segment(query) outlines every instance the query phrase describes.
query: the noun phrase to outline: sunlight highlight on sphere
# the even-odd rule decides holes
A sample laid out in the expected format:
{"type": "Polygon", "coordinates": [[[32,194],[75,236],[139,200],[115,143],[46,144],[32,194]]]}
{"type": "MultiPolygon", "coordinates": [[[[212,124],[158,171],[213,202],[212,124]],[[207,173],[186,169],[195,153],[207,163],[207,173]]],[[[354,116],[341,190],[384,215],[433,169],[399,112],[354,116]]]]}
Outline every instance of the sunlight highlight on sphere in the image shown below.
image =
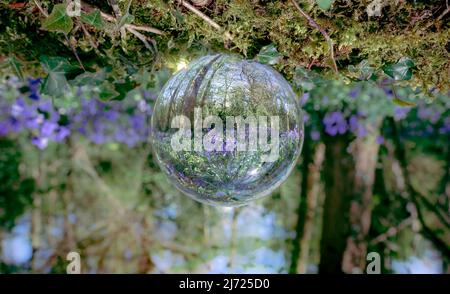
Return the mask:
{"type": "Polygon", "coordinates": [[[181,60],[177,63],[176,67],[176,71],[179,71],[183,69],[187,68],[188,65],[186,61],[185,60],[181,60]]]}
{"type": "Polygon", "coordinates": [[[280,74],[270,67],[253,61],[243,60],[236,56],[218,54],[203,57],[191,63],[185,68],[176,73],[166,84],[157,99],[152,117],[152,144],[157,162],[173,184],[181,191],[194,199],[207,204],[225,206],[238,206],[270,194],[286,179],[293,167],[300,153],[304,136],[302,114],[296,95],[288,83],[280,74]]]}

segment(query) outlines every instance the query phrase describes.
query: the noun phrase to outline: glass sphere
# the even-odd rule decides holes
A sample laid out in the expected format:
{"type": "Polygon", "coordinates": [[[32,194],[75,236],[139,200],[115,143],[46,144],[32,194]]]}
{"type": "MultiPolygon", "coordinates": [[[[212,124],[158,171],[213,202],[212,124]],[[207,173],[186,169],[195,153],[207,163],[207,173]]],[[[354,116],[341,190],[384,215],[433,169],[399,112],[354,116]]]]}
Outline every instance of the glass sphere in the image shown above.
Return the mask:
{"type": "Polygon", "coordinates": [[[270,194],[288,177],[300,153],[304,135],[302,114],[296,95],[288,83],[280,74],[270,67],[253,61],[243,60],[236,56],[218,54],[203,57],[189,64],[187,68],[176,73],[163,88],[155,104],[152,119],[152,144],[157,162],[173,184],[184,193],[194,199],[207,204],[223,206],[239,206],[253,200],[270,194]]]}

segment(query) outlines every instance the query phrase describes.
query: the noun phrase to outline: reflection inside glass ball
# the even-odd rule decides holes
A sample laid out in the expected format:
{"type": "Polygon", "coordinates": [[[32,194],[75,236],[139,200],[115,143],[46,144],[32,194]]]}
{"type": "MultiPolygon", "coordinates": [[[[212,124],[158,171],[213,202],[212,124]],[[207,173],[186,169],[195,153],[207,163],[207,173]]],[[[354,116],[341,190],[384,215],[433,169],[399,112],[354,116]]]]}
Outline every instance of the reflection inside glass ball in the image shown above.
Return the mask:
{"type": "Polygon", "coordinates": [[[203,57],[193,62],[186,68],[175,74],[165,85],[156,102],[152,118],[152,144],[157,161],[172,183],[180,190],[194,199],[211,205],[238,206],[271,193],[286,179],[292,169],[301,150],[303,139],[303,121],[296,95],[283,77],[270,67],[256,62],[243,60],[235,56],[218,54],[203,57]]]}

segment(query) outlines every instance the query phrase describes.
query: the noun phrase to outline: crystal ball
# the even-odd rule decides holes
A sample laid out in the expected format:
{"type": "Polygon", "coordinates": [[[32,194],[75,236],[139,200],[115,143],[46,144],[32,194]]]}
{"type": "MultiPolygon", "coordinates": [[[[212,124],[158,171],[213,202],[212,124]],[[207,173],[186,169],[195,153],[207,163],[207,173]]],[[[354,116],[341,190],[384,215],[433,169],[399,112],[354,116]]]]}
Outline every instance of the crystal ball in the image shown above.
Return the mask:
{"type": "Polygon", "coordinates": [[[184,69],[176,73],[165,85],[157,98],[152,116],[151,141],[157,163],[173,185],[185,194],[196,200],[207,204],[219,206],[239,206],[270,194],[286,179],[293,168],[301,151],[304,135],[302,112],[296,95],[287,81],[276,71],[268,66],[232,55],[218,54],[202,57],[192,62],[184,69]]]}

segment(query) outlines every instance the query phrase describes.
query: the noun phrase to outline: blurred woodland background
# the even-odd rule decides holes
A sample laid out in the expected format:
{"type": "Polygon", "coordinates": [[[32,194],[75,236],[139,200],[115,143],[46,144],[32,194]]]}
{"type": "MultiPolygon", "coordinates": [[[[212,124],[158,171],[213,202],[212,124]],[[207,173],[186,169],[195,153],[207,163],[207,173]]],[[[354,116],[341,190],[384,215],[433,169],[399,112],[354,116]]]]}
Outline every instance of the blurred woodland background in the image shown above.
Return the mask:
{"type": "Polygon", "coordinates": [[[10,1],[0,0],[0,273],[66,273],[68,251],[80,252],[83,273],[366,273],[366,252],[380,253],[382,273],[450,273],[450,91],[450,46],[449,3],[445,0],[304,0],[300,1],[244,0],[156,0],[10,1]],[[305,142],[297,166],[288,179],[273,195],[239,208],[218,208],[199,204],[172,188],[154,161],[148,138],[152,106],[162,87],[172,74],[197,57],[215,52],[237,54],[272,66],[291,83],[305,112],[305,142]]]}

